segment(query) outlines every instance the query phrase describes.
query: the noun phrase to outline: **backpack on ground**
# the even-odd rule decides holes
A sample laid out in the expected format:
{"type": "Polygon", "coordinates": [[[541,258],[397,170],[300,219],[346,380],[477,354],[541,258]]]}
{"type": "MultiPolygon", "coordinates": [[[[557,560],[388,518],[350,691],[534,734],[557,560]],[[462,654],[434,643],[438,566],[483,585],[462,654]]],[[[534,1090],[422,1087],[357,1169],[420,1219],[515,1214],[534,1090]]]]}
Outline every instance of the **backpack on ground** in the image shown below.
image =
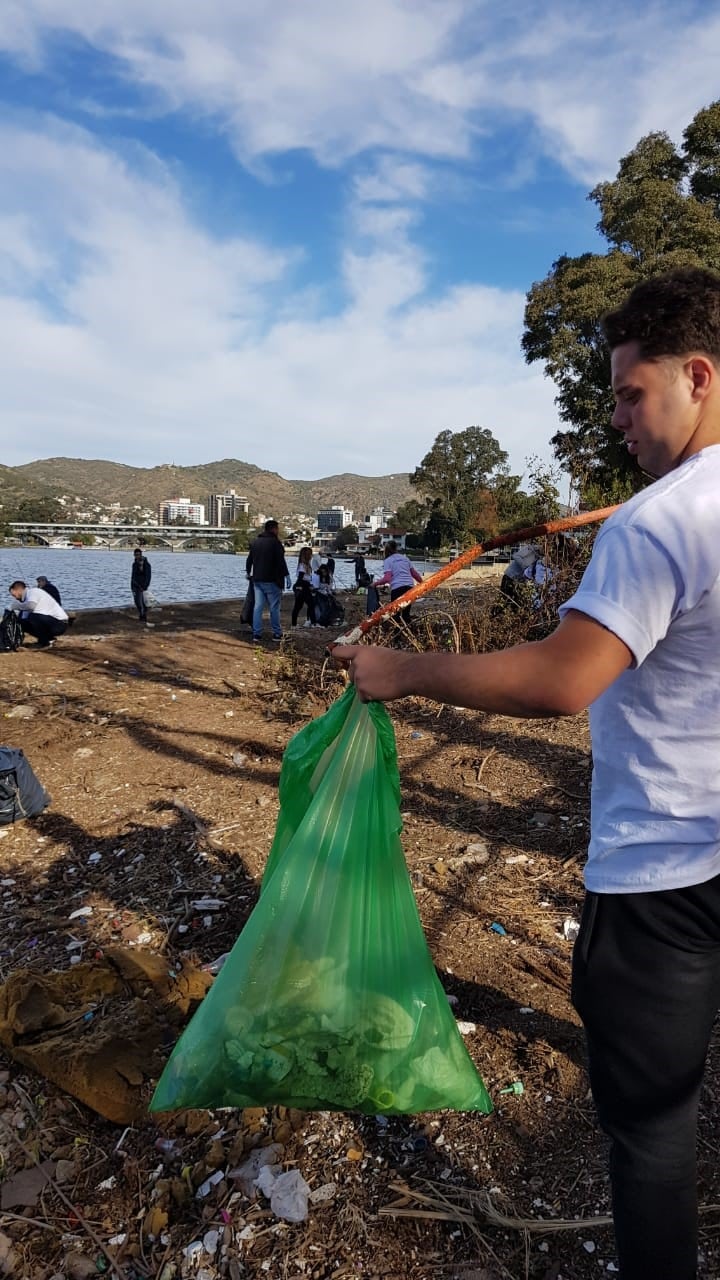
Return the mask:
{"type": "Polygon", "coordinates": [[[0,747],[0,825],[8,824],[25,818],[37,816],[50,804],[50,797],[34,773],[22,750],[10,747],[0,747]]]}
{"type": "Polygon", "coordinates": [[[6,609],[0,621],[0,652],[17,651],[23,643],[24,637],[24,631],[19,613],[11,609],[6,609]]]}

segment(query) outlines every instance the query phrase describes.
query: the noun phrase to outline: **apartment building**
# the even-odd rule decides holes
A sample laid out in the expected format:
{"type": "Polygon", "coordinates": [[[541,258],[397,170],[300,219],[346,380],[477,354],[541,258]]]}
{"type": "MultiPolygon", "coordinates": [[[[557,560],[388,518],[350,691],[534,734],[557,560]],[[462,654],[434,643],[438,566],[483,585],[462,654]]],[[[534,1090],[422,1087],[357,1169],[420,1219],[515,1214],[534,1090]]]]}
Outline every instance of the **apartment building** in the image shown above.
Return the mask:
{"type": "Polygon", "coordinates": [[[209,494],[207,501],[208,524],[213,527],[225,527],[232,526],[239,515],[243,513],[248,514],[251,507],[246,497],[237,495],[234,488],[225,493],[209,494]]]}
{"type": "Polygon", "coordinates": [[[205,515],[205,508],[204,504],[192,502],[189,498],[180,497],[162,501],[158,508],[158,524],[169,524],[179,520],[189,525],[202,525],[206,524],[205,515]]]}

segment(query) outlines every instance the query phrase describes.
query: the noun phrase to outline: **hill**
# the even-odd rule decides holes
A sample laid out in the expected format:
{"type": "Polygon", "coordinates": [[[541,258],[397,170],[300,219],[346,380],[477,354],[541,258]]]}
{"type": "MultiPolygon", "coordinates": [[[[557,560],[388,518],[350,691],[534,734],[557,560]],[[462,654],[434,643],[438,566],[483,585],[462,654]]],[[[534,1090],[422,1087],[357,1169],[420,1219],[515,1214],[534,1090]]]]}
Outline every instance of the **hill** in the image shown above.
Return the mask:
{"type": "Polygon", "coordinates": [[[311,481],[294,481],[235,459],[227,459],[190,467],[164,465],[151,468],[133,467],[109,461],[62,458],[48,458],[13,468],[0,468],[0,481],[16,489],[23,485],[35,495],[40,490],[48,496],[70,495],[87,504],[119,502],[122,507],[132,506],[155,507],[164,499],[181,496],[205,503],[209,494],[233,488],[249,500],[251,509],[282,518],[299,512],[314,515],[320,508],[341,503],[360,517],[379,505],[394,509],[413,496],[407,473],[370,477],[346,473],[311,481]]]}
{"type": "Polygon", "coordinates": [[[49,493],[43,483],[37,481],[36,477],[23,475],[20,468],[13,468],[0,464],[0,507],[13,505],[22,500],[43,498],[49,493]]]}

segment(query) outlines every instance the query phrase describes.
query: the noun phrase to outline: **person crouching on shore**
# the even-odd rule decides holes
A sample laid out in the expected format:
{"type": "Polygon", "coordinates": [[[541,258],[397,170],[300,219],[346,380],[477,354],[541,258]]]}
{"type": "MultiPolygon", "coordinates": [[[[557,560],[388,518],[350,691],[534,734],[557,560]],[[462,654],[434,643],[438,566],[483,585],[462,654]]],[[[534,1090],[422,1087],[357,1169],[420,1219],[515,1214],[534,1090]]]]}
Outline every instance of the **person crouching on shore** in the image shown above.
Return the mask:
{"type": "Polygon", "coordinates": [[[64,634],[68,626],[68,615],[52,596],[39,587],[29,588],[23,580],[15,580],[8,589],[13,601],[10,606],[15,611],[21,613],[25,632],[36,637],[38,647],[45,648],[53,644],[56,638],[64,634]]]}

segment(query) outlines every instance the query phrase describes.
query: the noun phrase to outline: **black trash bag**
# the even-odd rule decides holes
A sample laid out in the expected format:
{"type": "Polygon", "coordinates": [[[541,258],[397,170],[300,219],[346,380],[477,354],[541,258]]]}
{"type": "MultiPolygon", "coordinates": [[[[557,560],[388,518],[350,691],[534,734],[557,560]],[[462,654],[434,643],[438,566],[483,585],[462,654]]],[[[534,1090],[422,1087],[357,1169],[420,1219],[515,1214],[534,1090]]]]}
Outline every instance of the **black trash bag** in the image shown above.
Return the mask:
{"type": "Polygon", "coordinates": [[[22,750],[10,747],[0,747],[0,825],[6,825],[25,818],[37,816],[50,804],[51,798],[37,778],[22,750]]]}
{"type": "Polygon", "coordinates": [[[17,651],[23,643],[24,637],[24,631],[19,612],[6,608],[0,621],[0,652],[10,652],[17,651]]]}
{"type": "Polygon", "coordinates": [[[315,594],[315,615],[317,624],[324,627],[339,626],[344,623],[344,610],[333,593],[319,593],[315,594]]]}
{"type": "Polygon", "coordinates": [[[248,583],[247,591],[242,610],[240,619],[241,623],[252,626],[255,601],[255,592],[253,580],[251,578],[248,583]]]}

